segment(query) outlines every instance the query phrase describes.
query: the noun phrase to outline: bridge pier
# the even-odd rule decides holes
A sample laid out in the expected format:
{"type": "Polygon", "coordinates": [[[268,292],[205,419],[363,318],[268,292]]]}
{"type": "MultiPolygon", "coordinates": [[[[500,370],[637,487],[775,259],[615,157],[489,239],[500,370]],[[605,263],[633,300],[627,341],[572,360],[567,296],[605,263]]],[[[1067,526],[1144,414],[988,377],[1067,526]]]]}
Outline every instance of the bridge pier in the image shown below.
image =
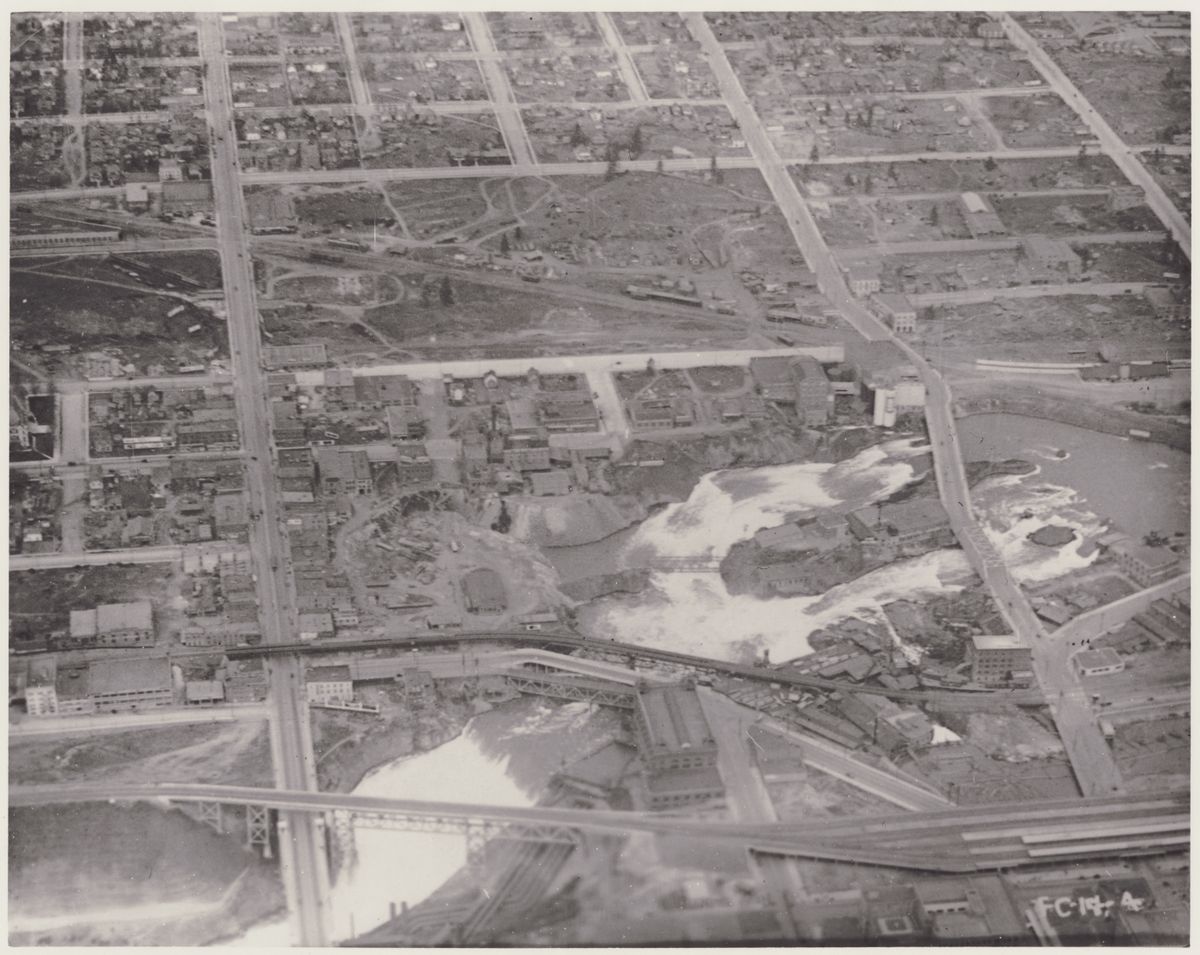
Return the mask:
{"type": "Polygon", "coordinates": [[[487,848],[489,836],[485,826],[472,823],[468,823],[465,829],[467,857],[466,866],[472,877],[477,884],[481,882],[484,874],[487,848]]]}
{"type": "Polygon", "coordinates": [[[328,814],[329,824],[332,830],[335,843],[342,857],[350,862],[356,857],[356,841],[354,837],[354,818],[350,812],[342,810],[333,810],[328,814]]]}
{"type": "Polygon", "coordinates": [[[222,806],[219,802],[199,802],[198,806],[199,820],[203,823],[208,825],[218,833],[224,833],[222,806]]]}
{"type": "Polygon", "coordinates": [[[265,806],[248,805],[246,809],[247,847],[252,848],[259,845],[263,847],[264,857],[271,858],[270,829],[270,810],[265,806]]]}

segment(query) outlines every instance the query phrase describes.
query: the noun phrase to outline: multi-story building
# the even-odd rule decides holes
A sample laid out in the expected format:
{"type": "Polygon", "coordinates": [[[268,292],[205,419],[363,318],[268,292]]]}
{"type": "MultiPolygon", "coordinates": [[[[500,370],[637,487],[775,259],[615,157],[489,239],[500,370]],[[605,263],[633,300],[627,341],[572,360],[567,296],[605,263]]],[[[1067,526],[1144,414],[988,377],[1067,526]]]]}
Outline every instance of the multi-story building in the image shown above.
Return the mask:
{"type": "Polygon", "coordinates": [[[39,717],[52,716],[58,714],[58,704],[56,690],[57,666],[54,656],[36,658],[30,662],[25,688],[26,710],[30,716],[39,717]]]}
{"type": "Polygon", "coordinates": [[[723,782],[716,768],[717,744],[694,687],[671,685],[638,688],[635,709],[635,732],[644,772],[643,777],[647,806],[651,810],[667,809],[722,798],[724,794],[723,782]]]}
{"type": "Polygon", "coordinates": [[[834,398],[831,384],[821,364],[812,357],[805,356],[792,360],[791,369],[794,380],[796,407],[798,415],[805,426],[822,426],[827,424],[831,415],[834,398]]]}
{"type": "Polygon", "coordinates": [[[902,502],[872,505],[855,511],[847,516],[848,525],[855,537],[862,541],[890,544],[900,551],[950,545],[954,539],[948,516],[938,499],[930,497],[917,497],[902,502]]]}
{"type": "Polygon", "coordinates": [[[366,451],[361,449],[349,449],[333,447],[324,447],[316,449],[316,460],[322,494],[326,496],[335,496],[339,494],[366,495],[372,493],[374,487],[369,459],[366,451]]]}
{"type": "Polygon", "coordinates": [[[1167,548],[1162,546],[1152,547],[1128,539],[1116,543],[1111,547],[1111,551],[1122,571],[1143,587],[1149,587],[1167,580],[1179,573],[1180,557],[1167,548]]]}
{"type": "Polygon", "coordinates": [[[851,292],[857,296],[864,296],[879,292],[881,288],[880,271],[877,264],[856,262],[845,268],[846,280],[851,292]]]}
{"type": "Polygon", "coordinates": [[[349,665],[344,665],[309,667],[305,673],[306,694],[308,703],[350,702],[353,698],[353,686],[349,665]]]}
{"type": "Polygon", "coordinates": [[[503,450],[503,461],[505,466],[514,471],[520,472],[549,470],[551,466],[549,445],[545,442],[512,438],[507,442],[507,446],[503,450]]]}
{"type": "Polygon", "coordinates": [[[71,611],[69,633],[59,641],[59,649],[97,647],[145,647],[154,645],[155,638],[151,605],[149,601],[102,605],[89,610],[71,611]]]}
{"type": "Polygon", "coordinates": [[[172,704],[173,698],[173,685],[170,662],[165,658],[129,660],[100,660],[90,663],[88,675],[90,693],[97,711],[110,711],[135,710],[172,704]]]}
{"type": "Polygon", "coordinates": [[[967,658],[971,665],[971,674],[973,682],[986,686],[993,686],[1030,683],[1033,679],[1032,650],[1014,634],[1000,635],[973,635],[967,649],[967,658]]]}
{"type": "Polygon", "coordinates": [[[877,295],[876,300],[893,331],[898,334],[911,334],[916,332],[917,316],[916,310],[906,295],[890,293],[877,295]]]}

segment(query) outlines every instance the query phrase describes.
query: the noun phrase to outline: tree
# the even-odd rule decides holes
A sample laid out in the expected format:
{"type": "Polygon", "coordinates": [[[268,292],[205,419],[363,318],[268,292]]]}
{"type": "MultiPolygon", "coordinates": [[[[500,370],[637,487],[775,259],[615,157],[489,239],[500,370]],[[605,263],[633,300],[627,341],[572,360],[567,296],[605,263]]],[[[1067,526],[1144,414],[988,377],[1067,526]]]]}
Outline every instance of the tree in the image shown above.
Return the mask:
{"type": "Polygon", "coordinates": [[[646,372],[653,376],[657,374],[656,364],[652,355],[647,361],[646,372]]]}
{"type": "Polygon", "coordinates": [[[895,163],[889,163],[888,170],[888,177],[894,182],[898,180],[897,171],[895,163]]]}
{"type": "Polygon", "coordinates": [[[514,239],[517,241],[523,241],[523,231],[522,227],[519,223],[514,229],[513,232],[514,239]]]}
{"type": "Polygon", "coordinates": [[[997,164],[993,157],[989,156],[984,160],[984,169],[989,172],[994,172],[997,168],[997,164]]]}
{"type": "Polygon", "coordinates": [[[930,225],[936,228],[940,225],[940,216],[938,208],[935,204],[931,209],[930,218],[930,225]]]}
{"type": "Polygon", "coordinates": [[[854,187],[856,182],[855,178],[853,174],[849,172],[845,174],[844,181],[845,185],[850,188],[854,187]]]}
{"type": "Polygon", "coordinates": [[[1080,146],[1080,149],[1076,161],[1079,166],[1083,166],[1087,165],[1089,158],[1086,144],[1080,146]]]}
{"type": "Polygon", "coordinates": [[[500,241],[500,254],[507,256],[511,250],[507,233],[502,233],[500,241]]]}
{"type": "Polygon", "coordinates": [[[810,151],[809,160],[812,163],[817,163],[820,159],[820,153],[817,145],[815,141],[810,151]]]}
{"type": "Polygon", "coordinates": [[[577,148],[588,143],[588,138],[583,132],[580,124],[576,122],[571,133],[569,142],[572,148],[577,148]]]}
{"type": "Polygon", "coordinates": [[[710,160],[710,172],[714,181],[718,183],[723,182],[723,172],[719,169],[715,153],[710,160]]]}
{"type": "Polygon", "coordinates": [[[633,129],[629,143],[629,151],[632,158],[637,159],[642,152],[644,147],[641,124],[636,124],[633,129]]]}
{"type": "Polygon", "coordinates": [[[443,306],[448,306],[454,304],[454,295],[449,276],[443,276],[439,288],[439,300],[443,306]]]}
{"type": "Polygon", "coordinates": [[[866,175],[864,182],[864,190],[865,194],[870,195],[874,193],[874,180],[870,175],[866,175]]]}

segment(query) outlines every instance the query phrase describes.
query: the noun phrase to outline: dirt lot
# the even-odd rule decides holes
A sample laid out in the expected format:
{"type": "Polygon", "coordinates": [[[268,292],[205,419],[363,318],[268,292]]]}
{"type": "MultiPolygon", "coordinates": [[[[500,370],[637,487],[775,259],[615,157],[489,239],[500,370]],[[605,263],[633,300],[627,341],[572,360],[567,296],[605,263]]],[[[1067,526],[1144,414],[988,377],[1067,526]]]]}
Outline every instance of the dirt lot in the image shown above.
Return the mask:
{"type": "Polygon", "coordinates": [[[196,782],[253,786],[274,785],[266,723],[241,722],[235,723],[183,725],[57,738],[14,738],[9,747],[9,779],[15,784],[71,783],[96,782],[117,783],[196,782]]]}
{"type": "MultiPolygon", "coordinates": [[[[406,235],[416,239],[426,239],[476,225],[493,210],[498,221],[508,220],[514,211],[511,204],[505,209],[508,190],[504,185],[510,180],[498,178],[494,180],[465,180],[400,181],[387,184],[385,188],[390,206],[400,215],[406,235]]],[[[520,179],[512,182],[529,184],[534,189],[536,180],[520,179]]]]}
{"type": "Polygon", "coordinates": [[[1177,208],[1190,220],[1191,203],[1190,199],[1191,189],[1191,173],[1190,156],[1165,156],[1158,158],[1151,156],[1144,158],[1147,167],[1156,181],[1166,192],[1177,208]]]}
{"type": "Polygon", "coordinates": [[[68,628],[70,611],[90,609],[100,604],[150,599],[156,615],[156,628],[161,636],[173,615],[167,608],[170,601],[178,595],[180,583],[175,577],[175,569],[170,563],[133,565],[99,565],[80,568],[57,568],[32,571],[12,571],[9,575],[9,604],[10,638],[18,638],[21,633],[39,633],[68,628]]]}
{"type": "Polygon", "coordinates": [[[172,371],[180,364],[203,363],[213,357],[229,357],[226,325],[211,312],[175,298],[138,289],[139,281],[110,268],[73,262],[12,270],[10,280],[10,333],[15,346],[30,349],[47,344],[68,344],[72,350],[64,356],[37,356],[51,372],[65,360],[99,350],[132,364],[144,374],[153,364],[172,371]],[[103,276],[99,281],[89,278],[88,272],[103,276]],[[181,304],[183,310],[169,316],[181,304]]]}
{"type": "Polygon", "coordinates": [[[1163,282],[1165,271],[1189,274],[1188,262],[1171,241],[1158,244],[1139,244],[1097,245],[1089,247],[1088,267],[1099,281],[1163,282]]]}
{"type": "Polygon", "coordinates": [[[300,303],[367,306],[378,304],[393,298],[399,293],[398,279],[377,273],[354,272],[343,275],[305,275],[285,277],[275,282],[272,292],[272,298],[300,303]]]}
{"type": "MultiPolygon", "coordinates": [[[[179,812],[142,804],[131,806],[96,804],[11,810],[9,817],[9,944],[204,945],[231,936],[284,907],[285,902],[275,867],[241,845],[245,835],[234,831],[222,836],[179,812]]],[[[231,828],[240,820],[229,818],[231,828]]]]}
{"type": "Polygon", "coordinates": [[[986,97],[980,100],[991,122],[1000,133],[1006,146],[1018,148],[1074,145],[1091,138],[1090,132],[1083,138],[1074,131],[1083,124],[1076,113],[1058,96],[1047,92],[1032,96],[986,97]]]}
{"type": "Polygon", "coordinates": [[[988,303],[957,305],[939,310],[938,321],[920,323],[917,341],[927,347],[987,346],[979,357],[1036,359],[1048,345],[1098,348],[1102,343],[1155,344],[1178,335],[1167,324],[1155,318],[1151,308],[1139,297],[1063,296],[998,300],[988,303]]]}
{"type": "Polygon", "coordinates": [[[681,258],[695,265],[710,264],[718,254],[714,248],[743,232],[756,212],[768,213],[775,207],[756,171],[728,171],[720,184],[693,177],[630,172],[608,183],[599,177],[561,177],[550,180],[555,191],[551,201],[543,202],[522,216],[524,237],[567,261],[590,265],[651,267],[678,264],[681,258]]]}
{"type": "Polygon", "coordinates": [[[986,160],[926,160],[880,164],[843,164],[792,167],[793,174],[807,191],[814,196],[832,194],[858,194],[866,176],[872,176],[875,194],[956,191],[1000,192],[1032,189],[1081,188],[1127,184],[1125,178],[1107,157],[1093,156],[1083,165],[1074,158],[1013,160],[997,158],[990,169],[986,160]]]}
{"type": "Polygon", "coordinates": [[[299,190],[293,195],[294,207],[302,226],[311,226],[322,232],[329,232],[335,227],[356,229],[366,226],[369,230],[376,221],[385,226],[387,220],[387,213],[381,202],[381,197],[377,189],[369,187],[328,188],[315,187],[299,190]]]}
{"type": "Polygon", "coordinates": [[[1063,47],[1054,51],[1055,60],[1095,108],[1128,144],[1141,144],[1172,141],[1167,132],[1191,129],[1190,98],[1187,87],[1189,65],[1187,59],[1176,57],[1148,58],[1103,53],[1092,49],[1081,51],[1063,47]]]}
{"type": "MultiPolygon", "coordinates": [[[[826,241],[832,246],[913,241],[928,241],[971,238],[959,204],[956,200],[914,200],[903,202],[883,198],[873,199],[868,195],[849,201],[825,202],[815,200],[809,201],[826,241]]],[[[871,189],[876,179],[871,177],[871,189]]]]}
{"type": "Polygon", "coordinates": [[[1121,725],[1116,728],[1114,754],[1124,777],[1139,777],[1144,786],[1147,781],[1146,777],[1154,777],[1163,788],[1172,785],[1186,785],[1190,769],[1190,721],[1186,716],[1168,718],[1121,725]]]}
{"type": "Polygon", "coordinates": [[[1138,206],[1119,211],[1110,211],[1107,196],[1019,197],[1010,198],[995,196],[991,201],[996,213],[1013,234],[1033,233],[1060,236],[1077,235],[1083,233],[1139,231],[1161,230],[1161,223],[1147,206],[1138,206]]]}
{"type": "Polygon", "coordinates": [[[439,114],[423,114],[409,118],[399,112],[386,116],[377,114],[375,128],[380,138],[377,145],[369,146],[364,140],[365,125],[361,117],[356,118],[356,125],[363,147],[361,158],[366,169],[408,167],[439,167],[452,165],[448,149],[460,148],[472,151],[493,146],[504,147],[497,118],[490,112],[439,114]]]}

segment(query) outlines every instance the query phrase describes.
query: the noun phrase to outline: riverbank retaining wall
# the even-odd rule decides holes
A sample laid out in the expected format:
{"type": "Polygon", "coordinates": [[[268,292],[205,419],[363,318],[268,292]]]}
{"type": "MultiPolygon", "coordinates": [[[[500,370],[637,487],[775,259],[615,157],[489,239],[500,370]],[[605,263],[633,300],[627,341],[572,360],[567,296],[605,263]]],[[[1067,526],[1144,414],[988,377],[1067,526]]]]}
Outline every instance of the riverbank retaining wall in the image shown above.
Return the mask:
{"type": "Polygon", "coordinates": [[[1172,448],[1190,452],[1190,429],[1180,423],[1110,407],[1097,407],[1043,395],[994,395],[959,397],[954,404],[955,417],[966,417],[979,414],[1003,413],[1050,420],[1098,432],[1128,436],[1131,429],[1146,432],[1145,440],[1163,444],[1172,448]]]}

